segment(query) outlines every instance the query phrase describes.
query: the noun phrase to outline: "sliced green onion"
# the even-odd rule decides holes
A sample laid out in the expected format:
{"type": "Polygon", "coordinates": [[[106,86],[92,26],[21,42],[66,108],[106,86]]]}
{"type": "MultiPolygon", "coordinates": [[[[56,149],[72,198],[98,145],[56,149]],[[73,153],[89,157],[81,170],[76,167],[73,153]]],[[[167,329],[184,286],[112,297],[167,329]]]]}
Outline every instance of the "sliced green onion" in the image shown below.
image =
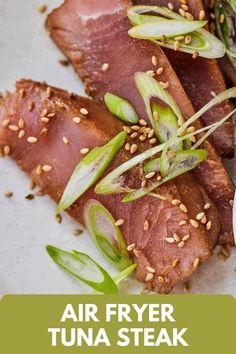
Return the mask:
{"type": "Polygon", "coordinates": [[[145,175],[152,172],[160,172],[160,157],[153,159],[149,161],[146,163],[145,164],[143,168],[145,175]]]}
{"type": "Polygon", "coordinates": [[[118,292],[117,286],[113,280],[107,272],[96,262],[92,258],[86,254],[77,251],[69,252],[62,250],[50,245],[46,246],[47,252],[54,262],[66,271],[71,274],[82,282],[99,292],[110,295],[117,294],[118,292]]]}
{"type": "Polygon", "coordinates": [[[84,211],[84,218],[85,224],[89,234],[99,249],[102,253],[117,270],[123,270],[131,265],[132,263],[126,248],[126,244],[122,234],[118,226],[115,225],[115,221],[113,217],[107,209],[99,202],[95,200],[91,199],[85,204],[84,211]]]}
{"type": "Polygon", "coordinates": [[[131,193],[129,193],[121,200],[124,202],[130,202],[142,197],[148,194],[160,186],[168,181],[177,177],[193,169],[198,166],[201,162],[205,160],[207,156],[207,150],[201,149],[197,150],[189,150],[178,152],[169,167],[168,171],[168,175],[165,176],[161,181],[152,183],[148,186],[137,190],[131,193]]]}
{"type": "Polygon", "coordinates": [[[123,145],[125,141],[127,133],[125,132],[121,132],[105,145],[101,147],[95,148],[84,157],[78,164],[75,168],[71,177],[68,183],[57,208],[57,211],[60,212],[65,209],[69,207],[91,186],[98,180],[105,171],[123,145]]]}
{"type": "Polygon", "coordinates": [[[234,0],[217,0],[215,6],[215,13],[217,32],[220,38],[226,47],[226,51],[230,60],[236,69],[236,41],[235,34],[236,12],[236,4],[234,0]],[[224,16],[224,22],[221,21],[221,16],[224,16]]]}
{"type": "Polygon", "coordinates": [[[125,269],[124,270],[113,277],[114,282],[118,285],[125,279],[132,274],[135,269],[137,268],[137,264],[132,264],[132,265],[125,269]]]}
{"type": "Polygon", "coordinates": [[[111,113],[123,121],[128,123],[133,124],[137,123],[139,120],[139,118],[136,112],[131,104],[127,101],[118,96],[114,95],[110,93],[106,93],[104,97],[105,102],[107,107],[111,113]]]}
{"type": "MultiPolygon", "coordinates": [[[[140,71],[135,74],[135,82],[139,92],[144,102],[147,114],[150,121],[160,142],[165,142],[175,135],[176,135],[178,127],[179,127],[178,120],[182,121],[182,115],[180,110],[173,98],[158,82],[149,75],[140,71]],[[153,98],[158,98],[158,103],[156,103],[151,106],[151,99],[155,99],[153,98]],[[154,118],[153,112],[157,112],[158,116],[158,120],[154,118]]],[[[181,141],[177,146],[173,147],[174,149],[179,150],[183,150],[183,144],[181,141]]]]}
{"type": "Polygon", "coordinates": [[[175,20],[167,19],[165,20],[157,21],[149,23],[145,23],[134,27],[129,30],[128,33],[131,37],[141,39],[159,40],[163,37],[163,33],[167,38],[172,38],[181,35],[187,34],[192,32],[206,25],[207,21],[190,21],[182,19],[183,20],[175,20]]]}
{"type": "Polygon", "coordinates": [[[166,175],[170,172],[169,171],[171,165],[170,160],[168,156],[168,149],[164,149],[161,155],[160,160],[160,170],[162,177],[168,176],[166,175]]]}
{"type": "MultiPolygon", "coordinates": [[[[189,134],[172,138],[167,142],[154,147],[134,157],[121,165],[110,173],[97,184],[95,191],[99,194],[105,194],[122,193],[126,192],[128,193],[132,191],[131,189],[124,186],[123,185],[124,178],[122,176],[123,174],[137,165],[142,164],[146,160],[152,158],[157,154],[174,144],[178,143],[187,139],[191,136],[197,135],[212,128],[212,132],[223,124],[225,120],[225,117],[220,120],[220,121],[210,125],[197,130],[189,134]]],[[[236,87],[225,91],[214,98],[208,103],[199,111],[195,114],[179,128],[178,134],[183,133],[187,128],[190,125],[194,122],[205,113],[209,109],[225,100],[236,97],[236,87]]],[[[228,118],[230,117],[235,113],[232,111],[227,117],[228,118]]],[[[204,135],[204,139],[207,137],[204,135]]]]}
{"type": "MultiPolygon", "coordinates": [[[[180,51],[192,54],[195,52],[198,52],[200,56],[208,58],[219,58],[224,56],[225,52],[225,45],[217,38],[209,32],[202,28],[200,28],[193,31],[188,31],[191,36],[192,40],[190,44],[186,44],[181,40],[179,50],[180,51]]],[[[155,13],[157,14],[173,20],[181,20],[187,22],[196,22],[194,21],[189,21],[182,16],[177,13],[166,8],[161,6],[133,6],[128,12],[128,16],[131,22],[135,26],[143,26],[143,25],[152,27],[153,23],[158,22],[160,27],[164,21],[158,16],[151,16],[145,14],[149,13],[155,13]]],[[[159,45],[170,49],[174,49],[174,40],[169,37],[167,42],[166,42],[153,38],[153,34],[148,38],[144,38],[150,40],[159,45]]],[[[161,35],[165,35],[164,30],[161,35]]]]}

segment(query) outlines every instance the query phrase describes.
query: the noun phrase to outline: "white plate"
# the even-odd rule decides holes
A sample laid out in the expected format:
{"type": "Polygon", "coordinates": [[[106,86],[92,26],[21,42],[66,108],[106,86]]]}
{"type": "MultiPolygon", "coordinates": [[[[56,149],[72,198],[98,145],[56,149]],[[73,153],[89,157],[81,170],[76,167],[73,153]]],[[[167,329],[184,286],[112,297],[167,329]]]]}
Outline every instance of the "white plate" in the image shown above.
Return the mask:
{"type": "MultiPolygon", "coordinates": [[[[45,251],[45,245],[49,243],[68,250],[75,248],[87,252],[105,266],[108,266],[85,233],[80,237],[73,236],[73,230],[79,227],[77,223],[64,214],[61,226],[54,221],[55,205],[48,197],[41,197],[29,202],[23,198],[29,193],[29,182],[27,178],[10,159],[1,159],[0,166],[0,295],[11,293],[75,293],[88,292],[88,289],[58,269],[51,261],[45,251]],[[3,193],[7,190],[14,191],[14,196],[10,199],[3,197],[3,193]]],[[[46,80],[49,84],[67,89],[83,95],[85,90],[71,67],[63,67],[58,63],[58,59],[62,59],[62,55],[47,35],[44,27],[45,15],[39,14],[37,10],[38,6],[48,2],[50,10],[60,4],[61,0],[37,1],[14,0],[10,1],[0,0],[0,91],[13,90],[15,81],[21,78],[30,78],[40,81],[46,80]]],[[[191,292],[196,293],[226,293],[236,295],[236,254],[235,249],[227,262],[220,262],[216,257],[211,259],[201,267],[191,280],[192,287],[191,292]]],[[[132,280],[126,284],[126,292],[136,292],[142,287],[132,280]]],[[[179,287],[177,291],[181,292],[183,288],[179,287]]]]}

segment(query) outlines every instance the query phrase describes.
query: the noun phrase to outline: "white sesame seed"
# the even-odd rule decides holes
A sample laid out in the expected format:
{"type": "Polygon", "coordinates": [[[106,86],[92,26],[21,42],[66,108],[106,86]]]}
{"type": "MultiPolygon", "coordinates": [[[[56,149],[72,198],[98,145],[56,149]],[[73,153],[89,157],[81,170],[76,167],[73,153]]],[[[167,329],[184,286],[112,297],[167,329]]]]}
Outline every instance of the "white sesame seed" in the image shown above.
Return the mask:
{"type": "Polygon", "coordinates": [[[130,144],[128,143],[125,144],[125,149],[126,151],[130,151],[130,144]]]}
{"type": "Polygon", "coordinates": [[[47,135],[48,131],[48,129],[47,128],[43,128],[40,133],[41,136],[45,137],[47,135]]]}
{"type": "Polygon", "coordinates": [[[140,125],[143,126],[147,126],[147,122],[143,119],[140,119],[139,122],[140,125]]]}
{"type": "Polygon", "coordinates": [[[48,113],[48,111],[46,107],[45,110],[44,108],[40,115],[42,117],[46,117],[48,113]]]}
{"type": "Polygon", "coordinates": [[[145,280],[146,280],[146,282],[152,281],[151,280],[154,278],[154,274],[152,273],[148,273],[145,280]]]}
{"type": "Polygon", "coordinates": [[[199,226],[198,222],[196,220],[190,219],[190,223],[193,227],[197,229],[199,226]]]}
{"type": "Polygon", "coordinates": [[[186,225],[187,221],[186,220],[182,220],[179,222],[179,226],[183,226],[186,225]]]}
{"type": "Polygon", "coordinates": [[[202,219],[205,214],[204,212],[201,212],[196,215],[196,219],[199,221],[202,219]]]}
{"type": "Polygon", "coordinates": [[[10,120],[8,119],[6,119],[2,121],[2,127],[6,128],[10,123],[10,120]]]}
{"type": "Polygon", "coordinates": [[[181,203],[179,206],[180,210],[184,212],[184,213],[188,213],[188,209],[187,208],[185,205],[181,203]]]}
{"type": "Polygon", "coordinates": [[[173,269],[175,267],[179,264],[179,259],[174,259],[172,263],[172,264],[173,269]]]}
{"type": "Polygon", "coordinates": [[[128,245],[127,248],[128,251],[131,251],[135,249],[136,245],[135,243],[128,245]]]}
{"type": "Polygon", "coordinates": [[[30,112],[33,111],[33,110],[35,106],[34,102],[33,101],[29,101],[28,104],[28,109],[30,112]]]}
{"type": "Polygon", "coordinates": [[[180,42],[179,41],[175,41],[174,44],[174,50],[177,51],[178,51],[178,50],[180,46],[180,42]]]}
{"type": "Polygon", "coordinates": [[[201,223],[204,224],[206,224],[207,220],[206,216],[205,214],[201,220],[201,223]]]}
{"type": "Polygon", "coordinates": [[[141,187],[143,188],[147,185],[147,181],[144,179],[141,183],[141,187]]]}
{"type": "Polygon", "coordinates": [[[48,165],[43,165],[42,167],[42,171],[45,172],[50,172],[52,170],[52,166],[48,165]]]}
{"type": "Polygon", "coordinates": [[[21,139],[25,136],[25,132],[26,131],[22,130],[18,133],[18,138],[21,139]]]}
{"type": "Polygon", "coordinates": [[[176,242],[180,242],[180,238],[178,234],[177,233],[173,233],[173,237],[176,242]]]}
{"type": "Polygon", "coordinates": [[[190,141],[194,143],[196,142],[196,137],[194,135],[190,135],[189,138],[190,141]]]}
{"type": "Polygon", "coordinates": [[[167,89],[169,86],[169,82],[161,82],[163,81],[159,82],[160,84],[163,88],[163,89],[167,89]]]}
{"type": "Polygon", "coordinates": [[[194,18],[193,15],[191,13],[187,12],[185,14],[186,19],[190,20],[191,22],[194,18]]]}
{"type": "Polygon", "coordinates": [[[188,11],[188,6],[185,4],[181,4],[181,8],[185,11],[188,11]]]}
{"type": "Polygon", "coordinates": [[[37,143],[38,139],[35,137],[31,136],[27,138],[27,141],[32,144],[37,143]]]}
{"type": "Polygon", "coordinates": [[[146,231],[149,229],[149,222],[150,221],[146,220],[145,219],[143,227],[145,232],[146,231]]]}
{"type": "Polygon", "coordinates": [[[79,124],[81,122],[81,118],[79,117],[75,117],[74,116],[73,121],[75,124],[79,124]]]}
{"type": "Polygon", "coordinates": [[[36,169],[36,174],[39,175],[42,173],[42,166],[40,165],[38,165],[36,169]]]}
{"type": "Polygon", "coordinates": [[[220,17],[220,22],[221,24],[224,23],[225,19],[225,15],[223,14],[221,14],[220,17]]]}
{"type": "Polygon", "coordinates": [[[186,13],[185,12],[181,7],[179,10],[180,15],[184,17],[185,17],[186,13]]]}
{"type": "Polygon", "coordinates": [[[123,219],[118,219],[115,223],[116,226],[120,226],[124,224],[125,220],[123,219]]]}
{"type": "Polygon", "coordinates": [[[187,45],[191,43],[192,41],[192,37],[189,35],[185,37],[185,44],[187,45]]]}
{"type": "Polygon", "coordinates": [[[138,131],[140,130],[140,126],[136,125],[135,125],[131,126],[131,128],[132,130],[137,132],[138,131]]]}
{"type": "Polygon", "coordinates": [[[155,172],[151,172],[146,175],[145,176],[146,179],[148,179],[152,178],[155,174],[155,172]]]}
{"type": "Polygon", "coordinates": [[[82,148],[80,151],[81,154],[84,155],[85,155],[89,152],[89,148],[82,148]]]}
{"type": "Polygon", "coordinates": [[[42,122],[47,123],[50,121],[49,118],[45,117],[42,117],[40,118],[42,122]]]}
{"type": "Polygon", "coordinates": [[[193,133],[195,131],[195,127],[193,126],[191,126],[187,128],[187,133],[193,133]]]}
{"type": "Polygon", "coordinates": [[[148,133],[148,138],[151,139],[153,137],[154,133],[154,129],[150,129],[150,131],[148,133]]]}
{"type": "Polygon", "coordinates": [[[16,132],[20,129],[19,128],[17,125],[10,124],[12,125],[9,125],[8,127],[11,131],[16,132]]]}
{"type": "Polygon", "coordinates": [[[193,268],[195,268],[195,269],[199,266],[200,260],[199,258],[196,258],[193,264],[193,268]]]}
{"type": "Polygon", "coordinates": [[[149,141],[150,144],[153,145],[157,143],[157,139],[155,138],[151,138],[149,141]]]}
{"type": "Polygon", "coordinates": [[[199,53],[196,51],[194,51],[192,55],[192,58],[195,59],[199,56],[199,53]]]}
{"type": "Polygon", "coordinates": [[[129,136],[133,139],[135,139],[138,135],[138,133],[136,132],[133,133],[129,136]]]}
{"type": "Polygon", "coordinates": [[[147,74],[153,77],[155,74],[153,70],[149,70],[145,72],[147,73],[145,74],[147,74]]]}
{"type": "Polygon", "coordinates": [[[185,235],[182,239],[182,241],[186,242],[186,241],[190,239],[190,234],[185,235]]]}
{"type": "Polygon", "coordinates": [[[157,58],[156,56],[152,56],[152,64],[155,66],[157,66],[158,63],[157,58]]]}
{"type": "Polygon", "coordinates": [[[146,269],[147,271],[151,273],[155,273],[155,269],[152,267],[151,266],[147,266],[146,269]]]}
{"type": "Polygon", "coordinates": [[[84,115],[88,115],[88,110],[85,108],[81,108],[80,111],[80,113],[84,115]]]}
{"type": "Polygon", "coordinates": [[[205,17],[205,11],[203,10],[202,9],[199,13],[199,20],[203,20],[205,17]]]}
{"type": "Polygon", "coordinates": [[[48,87],[47,86],[46,93],[47,98],[50,98],[51,94],[51,89],[52,88],[48,87]]]}
{"type": "Polygon", "coordinates": [[[208,221],[206,225],[206,230],[209,231],[210,230],[212,226],[212,222],[210,221],[208,221]]]}
{"type": "Polygon", "coordinates": [[[63,137],[62,139],[65,145],[66,143],[66,145],[69,144],[69,139],[67,137],[63,137]]]}
{"type": "Polygon", "coordinates": [[[154,111],[153,114],[153,118],[154,120],[158,120],[159,116],[157,111],[154,111]]]}
{"type": "Polygon", "coordinates": [[[180,200],[176,199],[173,199],[171,202],[172,205],[175,206],[180,205],[181,201],[180,203],[180,200]]]}
{"type": "Polygon", "coordinates": [[[211,204],[210,203],[206,203],[204,206],[205,211],[206,210],[210,208],[211,208],[211,204]]]}
{"type": "Polygon", "coordinates": [[[156,70],[157,75],[161,75],[163,73],[164,69],[165,68],[161,67],[156,70]]]}
{"type": "Polygon", "coordinates": [[[172,12],[174,8],[174,7],[172,3],[168,3],[168,7],[172,12]]]}
{"type": "Polygon", "coordinates": [[[145,134],[141,134],[139,138],[140,141],[143,142],[147,139],[147,136],[145,134]]]}
{"type": "Polygon", "coordinates": [[[132,144],[130,150],[131,154],[133,154],[137,151],[138,147],[136,144],[132,144]]]}
{"type": "Polygon", "coordinates": [[[5,145],[7,146],[4,146],[3,151],[4,155],[6,156],[10,154],[11,149],[9,145],[5,145]]]}
{"type": "Polygon", "coordinates": [[[161,283],[165,283],[163,282],[165,281],[163,277],[159,275],[158,277],[157,277],[159,282],[161,283]]]}
{"type": "Polygon", "coordinates": [[[102,66],[102,71],[104,72],[108,70],[109,68],[109,64],[108,63],[104,63],[102,66]]]}
{"type": "Polygon", "coordinates": [[[18,127],[21,129],[23,129],[25,125],[24,119],[22,118],[20,118],[18,122],[18,127]]]}
{"type": "Polygon", "coordinates": [[[161,181],[162,180],[162,176],[160,175],[157,176],[157,181],[161,181]]]}
{"type": "Polygon", "coordinates": [[[178,245],[179,248],[183,248],[185,246],[185,242],[183,241],[181,241],[178,245]]]}
{"type": "Polygon", "coordinates": [[[185,37],[182,35],[180,36],[178,36],[173,39],[176,41],[180,41],[184,40],[185,37]]]}
{"type": "Polygon", "coordinates": [[[165,238],[165,241],[168,243],[173,244],[175,241],[176,240],[172,237],[169,237],[165,238]]]}

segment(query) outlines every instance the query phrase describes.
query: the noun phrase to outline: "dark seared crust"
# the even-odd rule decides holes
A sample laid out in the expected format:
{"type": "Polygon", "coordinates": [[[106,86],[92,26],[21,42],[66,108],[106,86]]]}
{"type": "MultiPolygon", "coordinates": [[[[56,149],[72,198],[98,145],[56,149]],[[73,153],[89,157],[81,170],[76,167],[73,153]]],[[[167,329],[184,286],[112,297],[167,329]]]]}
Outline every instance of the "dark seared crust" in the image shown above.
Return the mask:
{"type": "MultiPolygon", "coordinates": [[[[195,60],[192,59],[191,55],[180,52],[176,52],[172,50],[164,49],[164,51],[178,76],[187,94],[197,111],[206,104],[212,97],[211,92],[217,94],[221,93],[226,89],[225,82],[216,60],[201,58],[200,57],[195,60]]],[[[222,127],[216,130],[212,136],[213,141],[218,151],[222,156],[231,157],[234,155],[234,138],[233,119],[226,121],[222,127]]],[[[208,125],[219,120],[230,112],[232,107],[229,101],[224,101],[221,104],[207,112],[201,119],[208,125]]],[[[199,15],[200,10],[203,10],[203,5],[201,0],[189,0],[188,3],[189,11],[197,20],[199,15]]],[[[159,5],[168,6],[169,0],[134,0],[133,3],[143,5],[159,5]]],[[[179,0],[172,0],[171,2],[174,6],[176,11],[178,12],[180,5],[179,0]]]]}
{"type": "MultiPolygon", "coordinates": [[[[116,0],[111,3],[107,0],[96,1],[92,0],[85,2],[81,0],[66,0],[63,5],[50,14],[47,21],[47,27],[52,37],[56,43],[69,59],[84,82],[88,93],[95,99],[103,101],[104,94],[109,91],[130,101],[143,119],[147,119],[144,106],[135,86],[133,77],[135,72],[155,69],[151,63],[151,56],[156,55],[159,66],[164,68],[163,73],[157,77],[162,82],[168,81],[170,85],[168,89],[181,109],[183,114],[187,118],[193,115],[194,110],[176,75],[163,52],[158,46],[149,42],[136,40],[129,37],[127,33],[130,26],[122,0],[116,0]],[[102,72],[102,65],[109,62],[109,70],[102,72]]],[[[221,243],[234,243],[232,232],[232,209],[230,202],[233,198],[233,187],[230,179],[213,145],[209,142],[205,142],[204,146],[208,149],[209,156],[206,162],[199,167],[194,172],[212,200],[216,203],[222,218],[222,232],[221,243]]],[[[202,124],[198,121],[195,126],[199,128],[202,124]]],[[[125,1],[126,8],[129,2],[125,1]]]]}
{"type": "MultiPolygon", "coordinates": [[[[46,84],[39,84],[32,81],[23,80],[17,83],[17,92],[12,94],[8,93],[3,103],[0,107],[0,151],[8,144],[11,148],[10,155],[27,174],[54,200],[58,202],[75,166],[82,157],[80,150],[85,146],[91,148],[104,144],[122,129],[122,124],[108,113],[102,106],[88,99],[70,95],[66,92],[52,87],[48,98],[46,84]],[[10,119],[10,124],[17,125],[20,118],[24,118],[25,126],[25,136],[19,140],[18,133],[2,126],[2,120],[10,119]],[[41,121],[40,116],[44,109],[49,113],[56,113],[47,124],[41,121]],[[37,174],[37,167],[44,164],[52,166],[52,171],[37,174]],[[38,138],[37,143],[31,144],[26,140],[30,135],[38,138]],[[89,114],[85,117],[80,114],[80,108],[86,108],[89,114]],[[81,124],[75,124],[72,117],[81,117],[81,124]],[[29,102],[34,102],[34,109],[30,112],[28,106],[29,102]],[[69,144],[65,145],[62,140],[63,135],[69,139],[69,144]],[[43,128],[47,128],[47,135],[42,135],[43,128]]],[[[147,285],[156,291],[165,293],[170,291],[175,284],[191,275],[195,269],[193,265],[198,257],[202,262],[210,256],[220,231],[220,222],[216,208],[203,189],[191,174],[187,173],[158,189],[159,194],[166,197],[164,201],[148,196],[131,203],[122,203],[120,195],[104,196],[95,195],[93,188],[86,192],[67,212],[83,224],[83,205],[90,198],[95,198],[104,204],[110,211],[115,219],[124,218],[126,222],[120,227],[128,244],[135,243],[137,252],[130,254],[138,264],[137,273],[138,280],[145,282],[147,271],[146,267],[151,265],[155,270],[155,277],[147,285]],[[205,226],[200,223],[198,228],[194,228],[190,223],[190,219],[195,219],[197,214],[202,211],[205,203],[209,203],[213,206],[206,211],[207,219],[212,221],[212,228],[207,232],[205,226]],[[164,240],[175,232],[182,238],[186,234],[192,235],[183,248],[179,248],[177,242],[170,244],[164,240]],[[172,199],[179,199],[188,209],[188,213],[183,212],[179,207],[171,204],[172,199]],[[149,221],[150,227],[146,232],[143,227],[145,219],[149,221]],[[172,264],[175,259],[179,259],[178,265],[174,268],[172,264]],[[180,220],[186,220],[186,225],[179,226],[180,220]]],[[[140,186],[140,168],[130,170],[126,177],[127,183],[133,186],[140,186]]],[[[131,156],[123,148],[113,162],[111,169],[125,161],[131,156]]],[[[139,149],[147,148],[140,143],[139,149]]]]}

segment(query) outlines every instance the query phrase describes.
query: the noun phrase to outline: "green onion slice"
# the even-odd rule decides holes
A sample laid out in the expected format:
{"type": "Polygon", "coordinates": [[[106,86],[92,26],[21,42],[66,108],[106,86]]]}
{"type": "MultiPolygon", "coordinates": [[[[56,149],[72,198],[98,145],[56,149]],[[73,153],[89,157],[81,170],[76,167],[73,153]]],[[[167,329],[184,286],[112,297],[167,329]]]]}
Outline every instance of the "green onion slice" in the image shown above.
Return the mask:
{"type": "Polygon", "coordinates": [[[137,264],[132,264],[132,265],[122,271],[113,277],[114,282],[118,285],[129,276],[130,276],[137,267],[137,264]]]}
{"type": "MultiPolygon", "coordinates": [[[[152,158],[157,154],[168,148],[174,144],[181,142],[187,139],[191,136],[194,136],[209,130],[210,129],[212,133],[224,123],[226,119],[228,119],[233,115],[235,110],[233,110],[230,114],[223,118],[218,122],[214,123],[210,125],[197,130],[190,134],[186,134],[182,136],[174,137],[167,142],[154,147],[134,157],[121,165],[106,176],[97,184],[95,191],[99,194],[128,193],[133,191],[129,189],[122,185],[124,180],[122,176],[126,172],[131,169],[135,166],[141,164],[146,160],[152,158]]],[[[183,133],[187,128],[187,127],[193,123],[199,118],[207,111],[216,105],[228,99],[232,98],[236,98],[236,87],[227,90],[215,97],[202,108],[180,127],[177,134],[183,133]]],[[[201,139],[202,143],[206,139],[207,135],[205,134],[201,139]]]]}
{"type": "Polygon", "coordinates": [[[207,156],[207,150],[201,149],[197,150],[188,150],[182,151],[177,153],[175,158],[173,158],[168,170],[168,173],[161,181],[152,183],[148,186],[137,190],[131,193],[129,193],[123,198],[122,202],[130,202],[142,197],[148,194],[160,186],[168,181],[177,177],[193,169],[198,166],[201,162],[205,160],[207,156]]]}
{"type": "Polygon", "coordinates": [[[219,37],[226,46],[226,51],[230,60],[236,69],[236,41],[235,34],[236,12],[236,2],[233,0],[217,0],[215,6],[215,14],[217,30],[219,37]],[[224,16],[224,20],[221,24],[221,18],[222,14],[224,16]]]}
{"type": "Polygon", "coordinates": [[[131,104],[127,101],[118,96],[114,95],[110,93],[106,93],[104,97],[105,102],[107,107],[111,113],[126,123],[135,124],[139,121],[139,118],[136,112],[131,104]]]}
{"type": "MultiPolygon", "coordinates": [[[[181,112],[179,108],[171,95],[154,79],[149,75],[140,71],[135,74],[135,82],[139,92],[145,104],[146,112],[151,123],[160,142],[163,143],[169,140],[176,135],[179,126],[178,122],[183,120],[181,112]],[[156,99],[154,98],[158,99],[158,103],[151,104],[151,99],[156,99]],[[157,113],[158,117],[156,120],[153,112],[157,113]]],[[[178,150],[183,150],[183,143],[179,142],[173,149],[178,150]]]]}
{"type": "Polygon", "coordinates": [[[178,20],[167,19],[164,20],[147,23],[142,24],[134,27],[129,30],[128,33],[131,37],[140,39],[159,40],[163,37],[163,33],[166,37],[171,38],[190,33],[206,25],[207,21],[189,21],[184,19],[178,20]]]}
{"type": "MultiPolygon", "coordinates": [[[[224,56],[225,52],[225,45],[217,38],[209,32],[203,28],[199,28],[188,32],[191,36],[192,39],[190,44],[185,44],[185,41],[180,41],[180,45],[179,50],[180,51],[192,54],[197,51],[200,56],[208,58],[219,58],[224,56]]],[[[182,16],[177,13],[166,8],[162,6],[133,6],[128,12],[128,16],[133,26],[137,26],[138,28],[145,25],[151,28],[153,24],[157,22],[161,28],[163,21],[163,17],[168,18],[172,20],[188,22],[200,22],[198,21],[189,21],[182,16]],[[149,13],[155,13],[164,17],[157,16],[153,16],[147,15],[149,13]]],[[[146,36],[145,39],[148,39],[159,45],[170,49],[174,49],[174,40],[169,37],[167,42],[159,40],[159,38],[153,38],[153,33],[150,33],[150,36],[146,36]]],[[[132,28],[131,31],[132,36],[134,37],[135,31],[132,28]]],[[[140,39],[140,33],[135,37],[140,39]]],[[[165,35],[164,30],[161,35],[165,35]]],[[[139,29],[136,29],[136,32],[139,32],[139,29]]],[[[142,32],[144,27],[141,27],[142,32]]],[[[175,33],[174,37],[178,35],[175,33]]],[[[174,31],[174,25],[173,28],[174,31]]],[[[168,31],[167,34],[168,37],[168,31]]]]}
{"type": "Polygon", "coordinates": [[[95,290],[105,294],[112,295],[118,293],[118,289],[116,284],[107,272],[96,262],[92,258],[86,254],[77,251],[69,252],[62,250],[50,245],[46,246],[47,252],[54,262],[66,271],[71,274],[82,282],[86,284],[95,290]]]}
{"type": "Polygon", "coordinates": [[[84,157],[78,164],[75,168],[69,181],[67,185],[57,208],[57,211],[60,212],[65,209],[69,207],[91,186],[98,180],[105,171],[123,145],[125,141],[127,133],[125,132],[121,132],[105,145],[100,147],[95,148],[84,157]]]}
{"type": "Polygon", "coordinates": [[[113,217],[107,209],[99,202],[91,198],[85,205],[84,210],[84,218],[85,224],[89,234],[99,249],[102,253],[115,268],[119,270],[123,270],[131,265],[132,263],[126,248],[126,244],[122,234],[118,226],[115,225],[115,221],[113,217]]]}

